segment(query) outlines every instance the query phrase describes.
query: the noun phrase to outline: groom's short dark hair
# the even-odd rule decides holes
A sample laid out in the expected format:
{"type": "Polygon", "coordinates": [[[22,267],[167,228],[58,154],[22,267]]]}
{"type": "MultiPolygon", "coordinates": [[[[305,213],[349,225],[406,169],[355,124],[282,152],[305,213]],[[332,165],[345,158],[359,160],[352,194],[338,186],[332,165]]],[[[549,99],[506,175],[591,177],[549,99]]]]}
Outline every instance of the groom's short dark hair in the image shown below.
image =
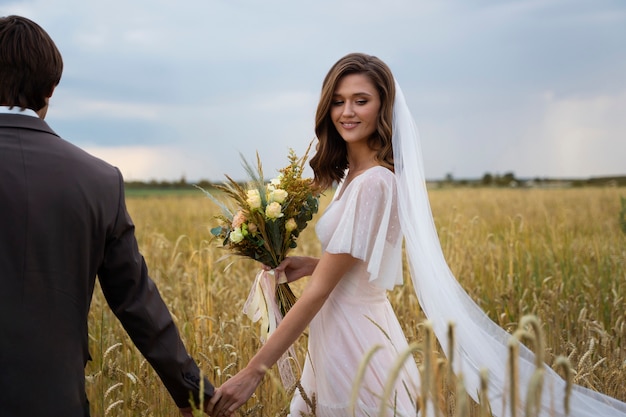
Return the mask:
{"type": "Polygon", "coordinates": [[[12,15],[5,17],[0,17],[0,105],[23,107],[38,111],[46,105],[46,98],[50,97],[54,89],[60,81],[63,67],[63,63],[61,55],[55,44],[48,34],[36,23],[24,17],[12,15]]]}

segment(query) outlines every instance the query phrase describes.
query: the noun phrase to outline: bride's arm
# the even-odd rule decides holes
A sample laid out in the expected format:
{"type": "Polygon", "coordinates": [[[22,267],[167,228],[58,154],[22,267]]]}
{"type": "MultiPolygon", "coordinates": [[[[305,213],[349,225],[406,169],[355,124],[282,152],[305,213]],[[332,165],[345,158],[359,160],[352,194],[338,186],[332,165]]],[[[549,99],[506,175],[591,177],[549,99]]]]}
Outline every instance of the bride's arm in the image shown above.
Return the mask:
{"type": "Polygon", "coordinates": [[[219,388],[211,399],[208,410],[210,415],[220,415],[221,411],[233,412],[249,399],[260,383],[266,372],[297,339],[320,309],[343,275],[358,261],[349,254],[334,254],[324,253],[317,264],[309,281],[304,291],[277,328],[244,369],[228,380],[219,388]]]}

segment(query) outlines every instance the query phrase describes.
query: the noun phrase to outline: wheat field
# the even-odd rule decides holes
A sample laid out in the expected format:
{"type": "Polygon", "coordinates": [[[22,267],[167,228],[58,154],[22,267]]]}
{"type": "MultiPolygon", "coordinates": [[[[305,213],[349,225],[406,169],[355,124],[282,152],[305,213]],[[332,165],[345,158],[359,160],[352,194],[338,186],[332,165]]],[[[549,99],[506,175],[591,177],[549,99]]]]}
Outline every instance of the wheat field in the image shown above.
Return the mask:
{"type": "MultiPolygon", "coordinates": [[[[534,315],[542,324],[545,361],[551,366],[560,354],[568,359],[574,382],[626,401],[626,242],[626,235],[620,230],[620,197],[626,195],[624,188],[530,189],[445,188],[429,190],[432,210],[447,261],[461,284],[497,324],[513,333],[523,316],[534,315]]],[[[127,204],[136,225],[139,244],[150,271],[173,315],[188,349],[210,380],[219,385],[245,365],[259,346],[257,326],[242,314],[242,307],[258,268],[253,261],[232,257],[226,259],[209,232],[217,208],[200,192],[174,196],[128,197],[127,204]]],[[[154,372],[138,352],[106,305],[98,287],[94,295],[89,320],[90,351],[93,359],[86,367],[87,390],[93,416],[177,416],[178,410],[154,372]]],[[[289,402],[290,393],[283,390],[276,370],[272,369],[253,397],[241,410],[241,416],[281,416],[289,402]]],[[[389,297],[410,342],[422,342],[425,336],[423,317],[408,278],[405,285],[390,292],[389,297]]],[[[453,378],[437,378],[439,403],[448,415],[485,415],[484,410],[456,395],[453,378]]],[[[294,254],[319,255],[320,248],[314,234],[314,221],[301,235],[294,254]]],[[[297,355],[302,359],[306,348],[306,332],[296,344],[297,355]]],[[[446,362],[437,349],[434,354],[439,365],[446,362]]],[[[322,198],[320,212],[330,199],[328,195],[322,198]]],[[[291,285],[298,294],[302,284],[291,285]]]]}

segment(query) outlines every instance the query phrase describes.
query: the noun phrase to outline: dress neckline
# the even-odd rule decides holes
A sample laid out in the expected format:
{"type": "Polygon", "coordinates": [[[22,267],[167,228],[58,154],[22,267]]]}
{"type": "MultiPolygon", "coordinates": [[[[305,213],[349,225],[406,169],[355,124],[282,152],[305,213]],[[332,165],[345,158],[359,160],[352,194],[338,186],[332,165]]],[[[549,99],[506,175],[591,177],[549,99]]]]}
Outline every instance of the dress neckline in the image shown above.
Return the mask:
{"type": "Polygon", "coordinates": [[[356,180],[372,170],[377,168],[388,169],[380,165],[375,165],[364,170],[353,178],[348,182],[346,183],[342,181],[336,191],[335,198],[334,196],[333,201],[340,201],[345,193],[347,192],[351,185],[356,182],[356,180]]]}

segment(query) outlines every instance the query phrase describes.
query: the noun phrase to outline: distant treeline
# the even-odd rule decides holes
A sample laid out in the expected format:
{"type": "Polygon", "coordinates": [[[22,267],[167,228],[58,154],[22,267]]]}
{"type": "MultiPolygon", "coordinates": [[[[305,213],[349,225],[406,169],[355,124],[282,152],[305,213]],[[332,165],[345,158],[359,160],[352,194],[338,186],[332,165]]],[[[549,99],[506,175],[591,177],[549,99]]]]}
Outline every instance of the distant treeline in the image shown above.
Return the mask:
{"type": "Polygon", "coordinates": [[[545,177],[525,178],[517,178],[514,173],[508,172],[503,175],[487,173],[484,174],[482,178],[474,179],[455,179],[451,174],[447,174],[443,180],[429,181],[430,185],[437,186],[449,186],[496,187],[535,187],[539,188],[544,187],[565,187],[604,186],[626,186],[626,176],[591,177],[586,179],[550,178],[545,177]]]}
{"type": "MultiPolygon", "coordinates": [[[[451,174],[447,174],[444,179],[438,180],[429,180],[428,185],[432,187],[460,186],[473,187],[530,187],[543,188],[560,187],[613,186],[622,187],[626,186],[626,176],[591,177],[586,179],[544,178],[537,177],[533,178],[517,178],[514,173],[509,172],[503,175],[486,173],[482,178],[474,179],[460,179],[454,178],[451,174]]],[[[126,188],[129,190],[144,190],[148,189],[155,190],[170,190],[191,189],[196,185],[206,190],[211,190],[215,185],[220,183],[202,180],[196,182],[187,181],[184,177],[176,181],[158,181],[154,180],[146,182],[140,181],[126,181],[126,188]]]]}

